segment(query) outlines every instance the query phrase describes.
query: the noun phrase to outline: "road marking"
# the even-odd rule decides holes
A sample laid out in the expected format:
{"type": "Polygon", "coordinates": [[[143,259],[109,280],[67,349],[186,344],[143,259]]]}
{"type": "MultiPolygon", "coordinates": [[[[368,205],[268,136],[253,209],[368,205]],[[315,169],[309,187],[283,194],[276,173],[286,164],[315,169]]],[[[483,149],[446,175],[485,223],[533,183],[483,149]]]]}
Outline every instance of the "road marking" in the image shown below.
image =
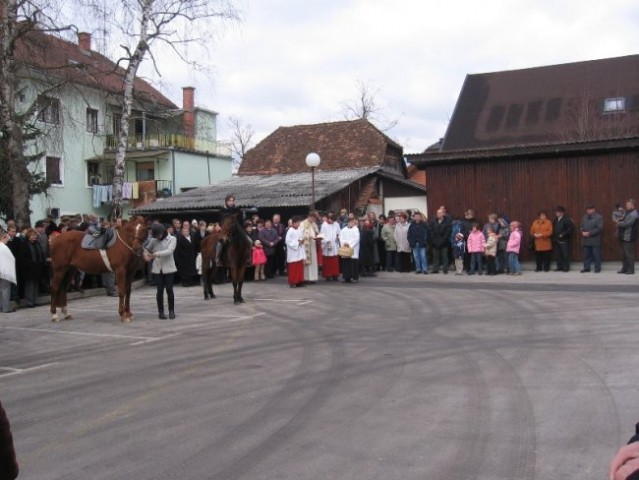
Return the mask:
{"type": "Polygon", "coordinates": [[[147,341],[156,340],[163,337],[149,337],[114,334],[106,334],[83,332],[70,331],[23,327],[14,327],[8,326],[4,329],[11,330],[31,331],[35,332],[52,333],[91,337],[114,338],[128,339],[139,340],[143,340],[147,341]]]}
{"type": "Polygon", "coordinates": [[[306,300],[302,299],[298,300],[294,300],[274,299],[254,299],[254,301],[261,301],[282,302],[287,302],[296,303],[299,305],[305,305],[309,304],[313,302],[312,300],[306,300]]]}
{"type": "Polygon", "coordinates": [[[54,362],[23,369],[14,368],[8,367],[0,367],[0,370],[4,370],[8,373],[0,373],[0,378],[8,377],[9,376],[21,374],[28,373],[39,370],[58,364],[60,362],[54,362]]]}

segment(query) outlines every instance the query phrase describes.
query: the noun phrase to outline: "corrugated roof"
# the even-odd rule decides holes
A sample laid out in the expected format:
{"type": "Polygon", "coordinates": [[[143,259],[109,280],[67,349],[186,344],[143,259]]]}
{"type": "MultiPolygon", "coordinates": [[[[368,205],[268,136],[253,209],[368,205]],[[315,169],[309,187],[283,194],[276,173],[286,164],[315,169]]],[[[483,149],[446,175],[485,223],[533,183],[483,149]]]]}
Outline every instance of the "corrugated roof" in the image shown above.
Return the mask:
{"type": "MultiPolygon", "coordinates": [[[[235,176],[212,185],[201,187],[170,197],[161,199],[135,210],[135,214],[150,214],[168,211],[195,210],[216,210],[223,207],[226,195],[231,194],[235,195],[236,205],[241,208],[290,207],[308,206],[311,202],[311,172],[301,173],[263,175],[247,175],[235,176]]],[[[425,191],[425,187],[400,176],[383,172],[379,166],[345,170],[315,171],[315,198],[319,201],[347,187],[354,182],[369,175],[376,174],[419,190],[425,191]]]]}

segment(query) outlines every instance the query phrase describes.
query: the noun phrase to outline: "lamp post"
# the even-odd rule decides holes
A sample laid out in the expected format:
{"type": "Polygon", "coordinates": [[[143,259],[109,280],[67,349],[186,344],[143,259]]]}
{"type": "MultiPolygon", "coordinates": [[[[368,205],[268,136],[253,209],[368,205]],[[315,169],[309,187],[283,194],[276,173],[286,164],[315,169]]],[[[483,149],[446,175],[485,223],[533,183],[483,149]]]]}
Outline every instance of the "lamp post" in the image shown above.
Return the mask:
{"type": "Polygon", "coordinates": [[[307,166],[311,168],[312,184],[312,201],[311,208],[314,209],[315,207],[315,193],[314,176],[314,172],[315,168],[319,165],[321,161],[320,157],[317,153],[311,152],[306,157],[305,161],[307,166]]]}

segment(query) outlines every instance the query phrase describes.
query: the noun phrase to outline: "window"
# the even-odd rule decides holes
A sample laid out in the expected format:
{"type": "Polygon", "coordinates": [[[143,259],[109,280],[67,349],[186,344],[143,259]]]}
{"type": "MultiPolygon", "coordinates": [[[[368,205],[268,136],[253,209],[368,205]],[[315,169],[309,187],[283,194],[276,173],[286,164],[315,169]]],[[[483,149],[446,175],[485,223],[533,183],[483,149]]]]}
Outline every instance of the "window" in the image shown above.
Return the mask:
{"type": "Polygon", "coordinates": [[[47,123],[56,124],[60,124],[60,100],[51,97],[41,96],[38,100],[38,120],[47,123]]]}
{"type": "Polygon", "coordinates": [[[608,113],[621,112],[625,111],[626,107],[626,101],[625,97],[618,97],[614,98],[606,98],[604,101],[604,107],[603,109],[604,113],[608,113]]]}
{"type": "Polygon", "coordinates": [[[98,132],[98,110],[90,108],[86,108],[86,132],[97,134],[98,132]]]}
{"type": "Polygon", "coordinates": [[[154,180],[154,172],[155,170],[153,162],[140,162],[136,164],[136,181],[143,181],[154,180]]]}
{"type": "Polygon", "coordinates": [[[46,159],[46,179],[49,185],[63,185],[63,177],[62,162],[61,158],[57,157],[47,156],[46,159]]]}
{"type": "Polygon", "coordinates": [[[112,130],[113,135],[119,135],[121,122],[121,118],[122,118],[121,114],[115,113],[113,113],[112,117],[113,121],[112,130]]]}
{"type": "Polygon", "coordinates": [[[87,164],[87,172],[88,176],[87,178],[87,182],[88,186],[100,184],[101,175],[100,172],[100,166],[99,162],[89,161],[87,164]]]}

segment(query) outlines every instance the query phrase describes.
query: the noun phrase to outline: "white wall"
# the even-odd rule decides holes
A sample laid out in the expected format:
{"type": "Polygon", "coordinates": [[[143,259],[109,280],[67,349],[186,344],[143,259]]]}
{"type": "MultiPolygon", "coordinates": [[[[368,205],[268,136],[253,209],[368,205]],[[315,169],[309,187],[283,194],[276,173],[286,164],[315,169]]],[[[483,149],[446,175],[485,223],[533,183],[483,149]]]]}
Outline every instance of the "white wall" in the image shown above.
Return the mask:
{"type": "Polygon", "coordinates": [[[413,210],[418,210],[427,215],[427,198],[425,194],[421,196],[384,198],[384,214],[388,214],[389,210],[404,210],[408,209],[413,210]]]}

